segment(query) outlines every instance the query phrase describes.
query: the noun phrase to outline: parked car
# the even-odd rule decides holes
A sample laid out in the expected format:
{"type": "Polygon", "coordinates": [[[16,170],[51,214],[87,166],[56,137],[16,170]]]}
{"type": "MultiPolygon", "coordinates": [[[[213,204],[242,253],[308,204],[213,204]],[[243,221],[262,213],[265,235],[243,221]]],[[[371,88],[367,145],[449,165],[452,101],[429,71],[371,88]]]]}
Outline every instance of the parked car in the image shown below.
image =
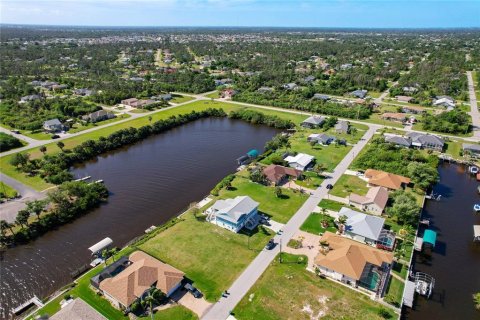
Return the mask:
{"type": "Polygon", "coordinates": [[[186,283],[184,286],[184,287],[187,291],[191,292],[192,295],[196,298],[201,298],[202,296],[202,294],[197,288],[193,287],[193,285],[189,283],[186,283]]]}
{"type": "Polygon", "coordinates": [[[60,138],[60,136],[56,134],[55,134],[51,136],[51,139],[56,139],[60,138]]]}
{"type": "Polygon", "coordinates": [[[275,243],[273,239],[270,239],[268,243],[266,244],[265,249],[270,250],[271,250],[275,247],[275,243]]]}
{"type": "Polygon", "coordinates": [[[325,187],[329,190],[331,190],[333,187],[333,185],[331,184],[329,184],[325,187]]]}
{"type": "Polygon", "coordinates": [[[11,132],[16,134],[20,134],[20,131],[18,130],[11,130],[11,132]]]}

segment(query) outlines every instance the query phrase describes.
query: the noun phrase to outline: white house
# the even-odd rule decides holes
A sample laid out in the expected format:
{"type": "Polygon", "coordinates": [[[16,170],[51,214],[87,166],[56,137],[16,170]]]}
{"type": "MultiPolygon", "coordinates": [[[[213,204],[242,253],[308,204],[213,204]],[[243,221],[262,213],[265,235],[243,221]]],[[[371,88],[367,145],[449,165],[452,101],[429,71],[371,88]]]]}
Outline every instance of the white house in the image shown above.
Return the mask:
{"type": "Polygon", "coordinates": [[[251,229],[255,228],[258,223],[258,209],[259,203],[247,196],[238,196],[232,199],[219,200],[215,202],[216,203],[206,210],[207,220],[208,221],[228,230],[235,232],[239,232],[244,227],[251,229]]]}
{"type": "Polygon", "coordinates": [[[284,160],[288,162],[290,167],[301,171],[305,171],[307,167],[311,164],[314,159],[314,157],[310,155],[302,153],[300,153],[295,156],[287,156],[284,160]]]}

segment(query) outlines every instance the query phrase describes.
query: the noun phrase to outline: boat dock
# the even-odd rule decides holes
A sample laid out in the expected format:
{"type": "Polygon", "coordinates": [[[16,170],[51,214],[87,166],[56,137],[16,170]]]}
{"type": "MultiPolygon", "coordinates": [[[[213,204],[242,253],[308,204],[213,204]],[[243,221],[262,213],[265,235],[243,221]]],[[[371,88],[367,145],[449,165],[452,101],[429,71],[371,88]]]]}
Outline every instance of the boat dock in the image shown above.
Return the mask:
{"type": "Polygon", "coordinates": [[[35,305],[39,308],[43,307],[44,305],[40,299],[36,296],[33,296],[33,297],[21,305],[17,307],[12,309],[13,314],[17,315],[21,313],[33,305],[35,305]]]}

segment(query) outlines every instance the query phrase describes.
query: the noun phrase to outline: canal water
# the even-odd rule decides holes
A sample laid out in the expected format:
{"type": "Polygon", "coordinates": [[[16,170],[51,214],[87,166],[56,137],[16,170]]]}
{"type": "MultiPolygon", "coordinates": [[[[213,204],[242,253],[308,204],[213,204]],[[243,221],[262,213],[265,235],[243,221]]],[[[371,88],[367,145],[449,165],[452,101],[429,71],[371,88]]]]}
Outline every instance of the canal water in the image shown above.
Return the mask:
{"type": "Polygon", "coordinates": [[[434,193],[442,196],[440,201],[427,200],[423,217],[430,219],[431,224],[430,229],[437,231],[437,242],[430,259],[416,253],[414,259],[415,263],[414,270],[424,272],[435,278],[435,287],[432,297],[428,300],[418,296],[413,310],[407,309],[404,318],[415,320],[434,319],[438,320],[469,319],[480,319],[480,311],[475,310],[472,298],[472,294],[480,291],[480,243],[473,243],[473,224],[480,224],[480,213],[473,212],[473,205],[480,202],[480,197],[477,191],[478,183],[474,177],[467,174],[463,166],[451,164],[442,164],[439,168],[441,180],[434,188],[434,193]]]}
{"type": "Polygon", "coordinates": [[[137,144],[109,153],[72,170],[76,177],[92,176],[92,179],[103,179],[111,194],[107,203],[85,216],[46,234],[32,243],[7,250],[1,262],[0,287],[0,319],[5,319],[12,307],[16,307],[34,295],[43,298],[72,281],[70,273],[90,261],[89,247],[107,236],[112,238],[115,246],[121,247],[133,238],[142,234],[151,225],[159,225],[177,215],[193,201],[199,201],[225,176],[234,172],[237,166],[236,159],[251,149],[263,150],[266,141],[270,140],[279,130],[263,126],[257,126],[238,120],[212,118],[199,120],[145,140],[137,144]]]}

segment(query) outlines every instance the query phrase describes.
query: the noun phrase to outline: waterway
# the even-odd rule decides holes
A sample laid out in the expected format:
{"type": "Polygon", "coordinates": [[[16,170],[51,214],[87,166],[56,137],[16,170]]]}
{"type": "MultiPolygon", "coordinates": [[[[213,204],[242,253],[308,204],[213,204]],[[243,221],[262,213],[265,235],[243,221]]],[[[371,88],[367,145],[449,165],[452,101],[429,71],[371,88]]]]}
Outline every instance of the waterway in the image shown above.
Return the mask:
{"type": "Polygon", "coordinates": [[[477,191],[478,183],[474,177],[465,173],[465,167],[452,164],[443,164],[439,167],[440,181],[434,188],[434,193],[442,195],[441,201],[427,200],[423,215],[424,218],[429,218],[432,224],[429,228],[437,232],[437,242],[430,259],[415,253],[414,262],[415,271],[425,272],[435,278],[435,287],[432,297],[428,300],[418,296],[413,310],[408,310],[403,318],[415,320],[434,319],[438,320],[465,319],[480,319],[480,311],[475,310],[472,298],[473,292],[480,292],[480,243],[473,243],[473,224],[480,224],[480,213],[473,212],[473,205],[480,202],[480,197],[477,191]]]}
{"type": "Polygon", "coordinates": [[[121,247],[135,237],[143,234],[144,230],[152,225],[160,225],[178,214],[192,202],[199,201],[225,176],[234,172],[237,166],[236,159],[251,149],[263,150],[265,142],[271,139],[278,131],[269,127],[252,125],[238,120],[212,118],[199,120],[145,140],[139,143],[104,155],[71,170],[77,177],[92,176],[92,179],[103,179],[111,194],[107,203],[85,216],[46,234],[32,243],[7,250],[0,262],[0,319],[6,318],[10,310],[35,295],[45,297],[72,281],[70,273],[86,263],[90,263],[90,254],[87,248],[107,236],[112,238],[115,246],[121,247]]]}

